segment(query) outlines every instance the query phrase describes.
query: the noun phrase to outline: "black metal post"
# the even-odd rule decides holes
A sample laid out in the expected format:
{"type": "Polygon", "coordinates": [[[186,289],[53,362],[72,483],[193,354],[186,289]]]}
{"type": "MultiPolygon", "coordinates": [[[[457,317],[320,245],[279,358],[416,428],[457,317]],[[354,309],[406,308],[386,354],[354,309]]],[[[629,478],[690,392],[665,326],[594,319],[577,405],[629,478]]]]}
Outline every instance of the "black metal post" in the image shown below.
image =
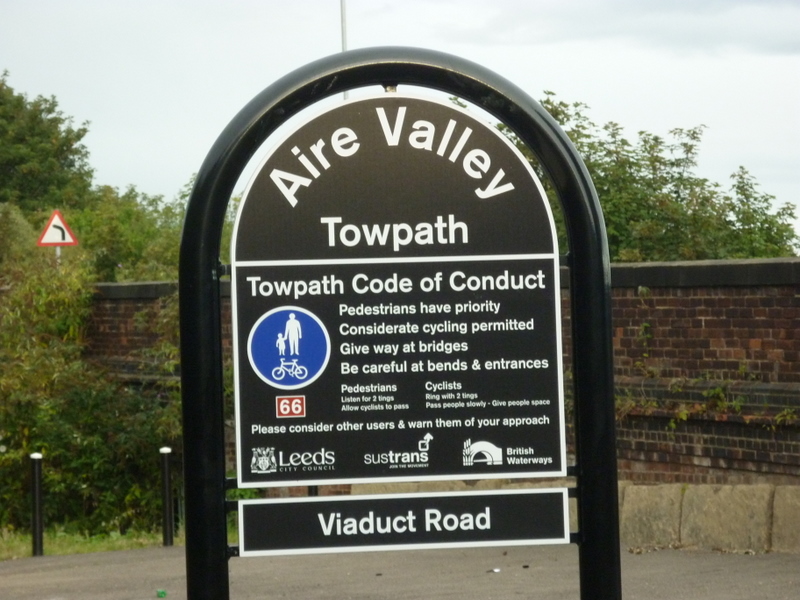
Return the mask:
{"type": "Polygon", "coordinates": [[[43,531],[42,498],[42,453],[33,453],[30,455],[32,470],[32,556],[43,556],[43,531]]]}
{"type": "Polygon", "coordinates": [[[162,525],[163,547],[172,546],[174,539],[174,510],[172,488],[170,462],[170,457],[172,451],[170,447],[163,447],[159,450],[161,457],[162,493],[162,525]]]}
{"type": "Polygon", "coordinates": [[[404,84],[424,86],[476,103],[511,128],[541,161],[562,202],[570,245],[571,287],[575,384],[581,598],[585,600],[619,600],[621,595],[610,308],[610,269],[604,222],[597,196],[585,165],[565,133],[551,116],[523,91],[496,74],[464,59],[428,50],[386,47],[354,50],[316,61],[282,78],[260,93],[233,119],[214,144],[199,171],[187,209],[181,245],[180,286],[182,385],[185,463],[187,592],[189,600],[225,600],[229,597],[226,532],[224,430],[219,279],[222,273],[219,257],[225,210],[239,176],[262,142],[291,116],[327,97],[359,87],[404,84]]]}

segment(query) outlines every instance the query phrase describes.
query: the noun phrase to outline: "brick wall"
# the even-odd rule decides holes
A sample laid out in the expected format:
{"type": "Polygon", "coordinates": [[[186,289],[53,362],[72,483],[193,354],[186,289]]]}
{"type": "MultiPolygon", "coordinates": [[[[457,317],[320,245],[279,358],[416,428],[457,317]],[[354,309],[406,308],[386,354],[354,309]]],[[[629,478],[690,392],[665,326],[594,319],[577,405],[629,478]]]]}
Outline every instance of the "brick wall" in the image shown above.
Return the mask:
{"type": "Polygon", "coordinates": [[[800,309],[798,294],[800,279],[793,269],[788,272],[789,277],[781,277],[780,268],[785,262],[759,261],[760,270],[751,269],[737,278],[736,267],[742,263],[706,264],[704,282],[684,284],[680,273],[702,268],[689,263],[670,265],[654,265],[649,268],[621,265],[614,269],[613,312],[615,371],[620,376],[648,375],[661,378],[702,377],[708,374],[719,379],[741,379],[744,375],[751,380],[774,383],[800,383],[800,309]]]}
{"type": "Polygon", "coordinates": [[[673,429],[669,417],[647,416],[628,416],[618,427],[618,467],[620,479],[644,483],[665,483],[676,482],[722,484],[749,484],[762,483],[800,485],[800,437],[796,426],[773,429],[767,426],[745,422],[740,416],[724,421],[694,418],[681,423],[673,429]]]}
{"type": "MultiPolygon", "coordinates": [[[[765,483],[800,483],[800,259],[625,264],[612,266],[612,307],[614,364],[618,409],[618,458],[621,478],[644,482],[765,483]]],[[[157,339],[146,327],[148,316],[176,286],[170,284],[99,284],[93,315],[87,335],[89,354],[120,366],[157,339]]],[[[569,291],[562,291],[565,364],[569,372],[570,336],[569,291]]],[[[230,352],[230,305],[225,284],[222,321],[225,352],[230,352]]],[[[338,487],[320,493],[344,493],[338,487]]]]}
{"type": "Polygon", "coordinates": [[[800,483],[800,373],[800,261],[796,259],[774,260],[718,261],[616,265],[612,268],[612,308],[615,379],[618,396],[618,458],[621,479],[646,482],[733,483],[800,483]]]}
{"type": "Polygon", "coordinates": [[[105,359],[113,364],[122,361],[134,361],[138,358],[137,353],[152,346],[159,338],[151,326],[152,315],[162,306],[165,297],[176,292],[177,286],[171,283],[155,282],[147,283],[98,284],[94,298],[93,308],[86,334],[86,352],[89,357],[105,359]]]}

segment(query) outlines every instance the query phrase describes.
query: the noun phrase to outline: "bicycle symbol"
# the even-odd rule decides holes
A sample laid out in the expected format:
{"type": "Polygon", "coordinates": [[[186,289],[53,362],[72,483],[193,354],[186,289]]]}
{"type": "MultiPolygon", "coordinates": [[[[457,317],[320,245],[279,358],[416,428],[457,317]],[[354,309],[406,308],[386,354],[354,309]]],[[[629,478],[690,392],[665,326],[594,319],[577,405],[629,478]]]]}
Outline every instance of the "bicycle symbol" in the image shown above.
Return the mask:
{"type": "Polygon", "coordinates": [[[297,364],[297,358],[288,361],[282,358],[280,360],[281,363],[279,367],[275,367],[272,371],[272,378],[277,381],[282,380],[286,374],[289,374],[290,376],[300,380],[305,379],[308,375],[308,371],[306,367],[297,364]]]}
{"type": "Polygon", "coordinates": [[[251,329],[247,344],[247,354],[251,367],[259,378],[269,385],[280,389],[291,390],[306,387],[318,379],[325,370],[331,353],[331,344],[327,330],[321,320],[314,314],[301,307],[293,306],[281,306],[268,311],[258,319],[251,329]]]}

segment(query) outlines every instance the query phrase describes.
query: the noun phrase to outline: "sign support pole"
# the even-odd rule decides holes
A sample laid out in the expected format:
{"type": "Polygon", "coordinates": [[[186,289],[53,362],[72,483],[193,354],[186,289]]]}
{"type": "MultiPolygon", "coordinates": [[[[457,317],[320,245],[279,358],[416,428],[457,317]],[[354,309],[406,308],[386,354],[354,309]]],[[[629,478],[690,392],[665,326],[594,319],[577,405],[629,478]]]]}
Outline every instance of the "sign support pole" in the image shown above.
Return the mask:
{"type": "Polygon", "coordinates": [[[180,270],[181,349],[185,463],[187,592],[189,600],[229,599],[225,502],[225,465],[219,281],[223,271],[219,258],[224,213],[239,176],[261,143],[291,116],[322,99],[357,87],[415,85],[446,92],[477,104],[510,127],[539,158],[556,189],[563,205],[570,245],[570,268],[578,490],[581,599],[620,600],[621,595],[610,305],[610,266],[602,212],[586,168],[567,136],[541,106],[516,86],[478,65],[450,55],[410,48],[373,48],[342,53],[312,63],[273,83],[244,107],[218,138],[200,169],[188,206],[181,245],[180,270]]]}

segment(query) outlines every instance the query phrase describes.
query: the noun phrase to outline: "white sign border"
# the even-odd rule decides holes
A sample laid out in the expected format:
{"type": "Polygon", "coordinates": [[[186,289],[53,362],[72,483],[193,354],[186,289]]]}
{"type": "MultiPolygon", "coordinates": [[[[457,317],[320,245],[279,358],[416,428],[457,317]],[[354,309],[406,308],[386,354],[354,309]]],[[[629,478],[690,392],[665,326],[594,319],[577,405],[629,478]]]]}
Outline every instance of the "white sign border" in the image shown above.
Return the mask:
{"type": "Polygon", "coordinates": [[[388,551],[500,547],[570,544],[569,503],[568,488],[529,488],[527,489],[504,489],[473,492],[460,492],[412,493],[341,496],[319,496],[311,497],[238,500],[239,557],[277,556],[346,553],[388,551]],[[257,504],[292,504],[322,502],[356,502],[385,499],[398,500],[405,498],[477,497],[508,495],[533,495],[558,493],[562,495],[562,512],[564,536],[559,538],[538,538],[534,539],[461,542],[445,542],[359,546],[247,551],[244,545],[244,512],[241,506],[257,504]]]}
{"type": "MultiPolygon", "coordinates": [[[[433,103],[461,112],[473,120],[482,124],[506,144],[525,168],[543,200],[556,252],[532,255],[507,255],[440,257],[405,258],[403,262],[393,258],[364,259],[351,261],[356,264],[404,262],[442,262],[446,260],[470,261],[477,260],[506,260],[512,257],[530,257],[553,259],[555,297],[554,303],[556,334],[556,350],[560,428],[560,470],[524,473],[476,474],[461,473],[455,475],[356,477],[340,479],[263,481],[243,482],[242,471],[246,459],[242,454],[239,373],[242,366],[239,360],[238,343],[239,337],[237,317],[237,267],[262,266],[327,264],[325,259],[306,261],[237,261],[235,257],[240,218],[252,187],[269,159],[295,133],[316,118],[347,105],[386,97],[387,92],[376,92],[335,103],[316,110],[312,107],[288,129],[283,131],[255,169],[242,194],[235,219],[230,247],[231,257],[231,305],[234,395],[234,414],[237,487],[241,489],[321,485],[340,485],[379,482],[413,482],[432,481],[528,478],[550,478],[567,476],[565,391],[564,387],[560,269],[557,234],[551,207],[541,183],[528,161],[510,140],[498,130],[482,120],[468,109],[433,96],[418,93],[392,92],[391,98],[402,98],[433,103]]],[[[346,262],[334,259],[336,265],[346,262]]]]}

